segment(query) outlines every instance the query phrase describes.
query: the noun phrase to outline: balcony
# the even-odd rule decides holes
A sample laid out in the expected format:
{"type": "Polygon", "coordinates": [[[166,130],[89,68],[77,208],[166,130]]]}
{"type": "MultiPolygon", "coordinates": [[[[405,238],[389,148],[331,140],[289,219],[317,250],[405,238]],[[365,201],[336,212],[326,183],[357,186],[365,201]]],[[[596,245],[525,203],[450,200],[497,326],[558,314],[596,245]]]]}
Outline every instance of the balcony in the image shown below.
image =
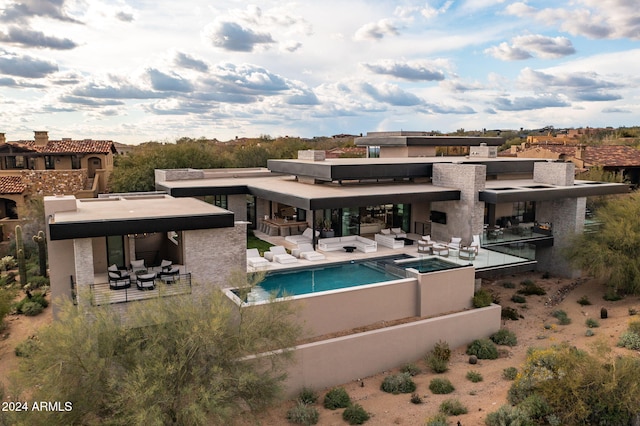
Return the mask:
{"type": "Polygon", "coordinates": [[[92,306],[123,303],[161,297],[173,296],[191,294],[192,290],[190,273],[186,273],[177,275],[175,281],[166,283],[157,278],[153,289],[149,289],[141,290],[136,287],[135,278],[132,278],[131,288],[111,289],[108,282],[97,282],[90,285],[90,298],[92,306]]]}

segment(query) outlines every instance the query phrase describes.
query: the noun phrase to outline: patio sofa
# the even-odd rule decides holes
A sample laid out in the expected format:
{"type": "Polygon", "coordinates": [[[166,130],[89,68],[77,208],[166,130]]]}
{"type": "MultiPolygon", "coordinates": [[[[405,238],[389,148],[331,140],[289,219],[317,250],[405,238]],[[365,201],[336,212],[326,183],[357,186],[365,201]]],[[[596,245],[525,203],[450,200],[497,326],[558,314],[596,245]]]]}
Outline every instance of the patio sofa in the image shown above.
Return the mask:
{"type": "MultiPolygon", "coordinates": [[[[294,235],[286,236],[285,239],[287,241],[296,244],[302,244],[306,243],[310,244],[312,241],[314,231],[310,228],[306,228],[304,232],[300,235],[294,235]]],[[[316,237],[320,236],[320,231],[315,231],[316,237]]]]}
{"type": "Polygon", "coordinates": [[[396,240],[395,235],[375,234],[374,238],[376,242],[380,245],[394,249],[404,247],[404,240],[396,240]]]}
{"type": "Polygon", "coordinates": [[[367,253],[377,251],[377,243],[370,239],[363,237],[353,235],[355,236],[349,236],[328,238],[318,239],[318,248],[323,251],[332,251],[341,250],[346,246],[352,246],[356,248],[356,250],[367,253]]]}

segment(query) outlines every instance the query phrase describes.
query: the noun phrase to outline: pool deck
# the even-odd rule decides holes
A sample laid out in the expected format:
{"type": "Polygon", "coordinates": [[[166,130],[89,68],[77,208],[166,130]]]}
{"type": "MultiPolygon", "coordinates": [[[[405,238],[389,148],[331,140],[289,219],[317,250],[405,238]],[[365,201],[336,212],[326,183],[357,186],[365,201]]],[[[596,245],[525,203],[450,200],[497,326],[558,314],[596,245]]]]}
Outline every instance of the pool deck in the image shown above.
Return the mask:
{"type": "MultiPolygon", "coordinates": [[[[327,259],[312,261],[300,258],[297,263],[282,264],[275,262],[271,262],[266,267],[260,268],[247,267],[248,272],[263,271],[274,271],[308,267],[336,263],[402,254],[406,254],[417,258],[432,257],[440,257],[418,253],[416,244],[394,249],[378,245],[377,252],[367,253],[356,251],[350,253],[340,250],[325,252],[317,249],[317,251],[325,255],[327,259]]],[[[480,248],[478,255],[472,261],[460,259],[456,250],[451,250],[446,260],[462,265],[473,264],[476,269],[487,269],[512,265],[528,261],[528,259],[480,248]]],[[[274,245],[282,245],[290,251],[298,246],[286,240],[284,236],[270,236],[254,230],[255,236],[274,245]]],[[[418,234],[408,234],[408,238],[416,241],[421,238],[418,234]]],[[[373,236],[364,236],[373,240],[373,236]]]]}

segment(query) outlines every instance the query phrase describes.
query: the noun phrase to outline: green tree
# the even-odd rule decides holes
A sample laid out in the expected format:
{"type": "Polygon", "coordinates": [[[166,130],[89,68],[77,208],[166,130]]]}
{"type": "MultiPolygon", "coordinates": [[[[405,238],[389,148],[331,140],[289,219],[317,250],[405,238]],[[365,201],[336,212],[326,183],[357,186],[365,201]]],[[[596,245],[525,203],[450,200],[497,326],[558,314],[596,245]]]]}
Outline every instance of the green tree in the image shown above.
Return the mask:
{"type": "Polygon", "coordinates": [[[636,218],[640,217],[640,196],[636,194],[627,197],[611,199],[602,207],[595,212],[595,220],[601,224],[597,232],[580,234],[575,237],[566,252],[567,259],[575,265],[595,277],[606,281],[610,291],[613,295],[624,294],[640,294],[640,221],[636,218]]]}
{"type": "Polygon", "coordinates": [[[0,332],[5,328],[4,320],[5,316],[11,311],[16,292],[10,288],[0,287],[0,332]]]}
{"type": "MultiPolygon", "coordinates": [[[[49,424],[102,424],[105,420],[110,424],[172,424],[195,425],[220,424],[230,421],[242,411],[257,412],[276,399],[283,377],[282,368],[289,359],[290,352],[272,350],[291,347],[300,335],[301,329],[294,320],[295,314],[288,302],[269,303],[256,309],[237,308],[220,290],[215,289],[200,298],[162,297],[131,305],[126,324],[116,311],[108,307],[92,307],[90,315],[84,314],[75,306],[67,304],[56,321],[38,335],[38,348],[30,357],[23,359],[17,382],[26,386],[23,390],[30,400],[55,400],[72,402],[74,410],[66,412],[39,412],[18,419],[28,425],[49,424]],[[264,354],[258,361],[250,356],[264,354]]],[[[251,288],[249,284],[242,283],[243,292],[251,288]]]]}

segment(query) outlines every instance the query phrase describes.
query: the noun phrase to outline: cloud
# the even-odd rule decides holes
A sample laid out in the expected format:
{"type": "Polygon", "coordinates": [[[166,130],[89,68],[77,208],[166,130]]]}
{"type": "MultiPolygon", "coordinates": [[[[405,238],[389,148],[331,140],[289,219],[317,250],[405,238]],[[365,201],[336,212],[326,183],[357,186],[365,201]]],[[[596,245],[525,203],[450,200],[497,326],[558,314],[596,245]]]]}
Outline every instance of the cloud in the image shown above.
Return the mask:
{"type": "Polygon", "coordinates": [[[440,81],[445,79],[443,71],[437,69],[425,61],[419,61],[401,62],[389,60],[385,60],[374,63],[367,63],[361,64],[366,68],[373,73],[393,76],[403,79],[413,81],[440,81]]]}
{"type": "Polygon", "coordinates": [[[518,97],[511,99],[504,97],[499,97],[494,101],[492,103],[495,109],[502,111],[520,111],[541,109],[553,107],[565,107],[571,105],[556,95],[544,95],[546,96],[530,97],[518,97]]]}
{"type": "Polygon", "coordinates": [[[120,101],[112,100],[99,100],[82,97],[68,95],[64,95],[59,98],[61,102],[76,104],[93,107],[113,106],[118,105],[124,105],[124,102],[120,101]]]}
{"type": "Polygon", "coordinates": [[[35,31],[29,29],[12,26],[9,29],[8,33],[0,33],[0,40],[9,43],[21,45],[27,47],[49,48],[59,50],[66,50],[75,48],[78,44],[67,38],[61,38],[46,36],[43,32],[35,31]]]}
{"type": "Polygon", "coordinates": [[[123,22],[130,22],[134,21],[134,16],[132,13],[128,13],[123,11],[120,11],[115,14],[116,19],[117,19],[123,22]]]}
{"type": "Polygon", "coordinates": [[[186,53],[178,52],[174,59],[174,63],[179,66],[185,68],[190,69],[201,72],[206,72],[210,69],[207,63],[201,60],[194,58],[186,53]]]}
{"type": "Polygon", "coordinates": [[[182,92],[191,92],[193,89],[193,85],[188,81],[176,74],[170,75],[164,73],[156,69],[147,69],[147,75],[149,76],[151,83],[153,89],[159,91],[182,92]]]}
{"type": "Polygon", "coordinates": [[[288,41],[282,44],[282,50],[289,52],[294,52],[298,50],[302,45],[302,43],[295,41],[288,41]]]}
{"type": "Polygon", "coordinates": [[[361,88],[364,92],[377,101],[387,103],[396,106],[410,106],[419,105],[423,103],[421,99],[414,95],[401,89],[395,85],[386,84],[375,86],[369,83],[362,83],[361,88]]]}
{"type": "Polygon", "coordinates": [[[252,52],[257,45],[267,45],[275,43],[270,34],[266,33],[259,33],[244,27],[237,23],[233,22],[229,22],[221,21],[209,26],[205,29],[205,35],[215,47],[230,51],[247,52],[252,52]]]}
{"type": "Polygon", "coordinates": [[[289,88],[289,86],[283,77],[273,73],[262,67],[251,64],[245,64],[237,65],[230,63],[224,63],[216,66],[210,73],[217,83],[221,84],[225,90],[232,91],[238,91],[243,93],[252,92],[274,92],[283,91],[289,88]]]}
{"type": "Polygon", "coordinates": [[[0,73],[4,74],[28,78],[41,78],[58,71],[58,66],[54,63],[39,59],[26,55],[19,56],[5,51],[5,52],[0,51],[0,73]]]}
{"type": "Polygon", "coordinates": [[[366,24],[357,30],[354,36],[354,40],[380,40],[386,36],[399,34],[398,28],[390,19],[382,19],[378,21],[366,24]]]}
{"type": "Polygon", "coordinates": [[[293,105],[317,105],[321,103],[313,90],[305,88],[297,88],[292,90],[292,94],[286,96],[285,100],[288,104],[293,105]]]}
{"type": "Polygon", "coordinates": [[[80,23],[80,22],[66,13],[65,6],[65,0],[23,0],[19,2],[15,1],[8,4],[0,14],[0,20],[16,23],[16,22],[23,23],[34,17],[40,17],[49,18],[65,22],[80,23]]]}
{"type": "Polygon", "coordinates": [[[454,92],[463,92],[480,90],[484,89],[484,86],[478,82],[465,82],[459,79],[455,79],[453,80],[446,80],[439,83],[439,86],[447,90],[454,92]]]}
{"type": "Polygon", "coordinates": [[[640,41],[640,19],[638,19],[637,2],[630,0],[606,0],[602,1],[590,0],[578,0],[568,4],[568,7],[537,9],[522,2],[517,2],[510,5],[505,9],[506,13],[512,15],[533,20],[548,26],[557,26],[568,33],[595,39],[607,39],[628,38],[640,41]]]}
{"type": "Polygon", "coordinates": [[[622,85],[617,83],[605,80],[599,74],[592,72],[578,72],[559,74],[556,75],[534,70],[530,68],[525,68],[521,72],[518,78],[518,83],[523,87],[530,88],[543,93],[562,93],[571,99],[583,101],[600,101],[622,99],[619,95],[605,92],[608,90],[621,89],[622,85]]]}
{"type": "Polygon", "coordinates": [[[497,46],[493,46],[485,50],[484,52],[498,59],[506,61],[521,60],[532,58],[534,54],[539,57],[547,59],[553,59],[562,57],[573,54],[576,52],[570,40],[564,37],[549,37],[541,35],[527,35],[512,38],[511,45],[504,42],[497,46]]]}
{"type": "Polygon", "coordinates": [[[72,90],[71,94],[80,97],[86,97],[104,99],[152,99],[164,97],[166,94],[161,93],[139,88],[127,82],[115,82],[118,84],[101,84],[94,82],[88,82],[83,85],[79,86],[72,90]]]}
{"type": "Polygon", "coordinates": [[[622,108],[610,107],[611,108],[606,108],[602,109],[602,112],[605,113],[634,113],[631,110],[622,108]]]}

